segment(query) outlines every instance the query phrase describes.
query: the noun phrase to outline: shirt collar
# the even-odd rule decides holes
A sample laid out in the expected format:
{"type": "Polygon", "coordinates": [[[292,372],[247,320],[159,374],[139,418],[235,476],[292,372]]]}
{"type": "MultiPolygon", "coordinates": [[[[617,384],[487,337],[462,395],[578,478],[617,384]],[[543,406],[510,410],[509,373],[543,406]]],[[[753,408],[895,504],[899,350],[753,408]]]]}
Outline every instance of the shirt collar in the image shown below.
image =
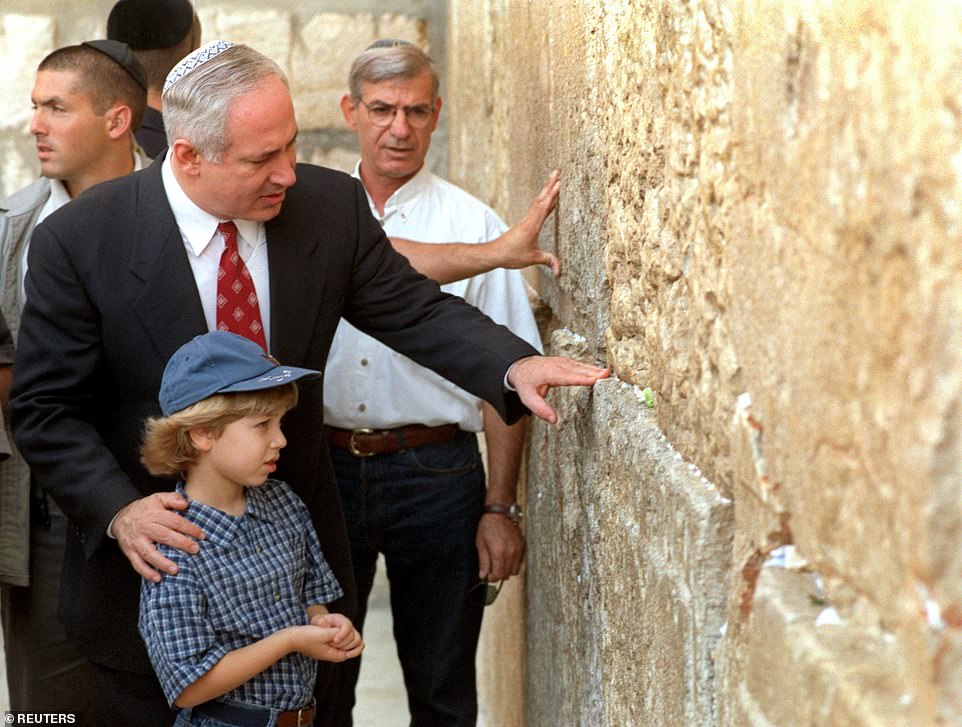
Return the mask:
{"type": "Polygon", "coordinates": [[[58,179],[50,179],[50,202],[52,209],[57,209],[71,201],[71,199],[62,181],[58,179]]]}
{"type": "MultiPolygon", "coordinates": [[[[62,180],[58,179],[49,179],[50,185],[50,207],[51,211],[55,210],[71,201],[71,198],[62,180]]],[[[139,171],[143,169],[142,156],[137,153],[133,153],[133,171],[139,171]]]]}
{"type": "MultiPolygon", "coordinates": [[[[428,164],[424,164],[414,176],[394,192],[384,204],[384,216],[380,218],[369,194],[368,198],[371,209],[375,216],[382,220],[387,218],[394,212],[415,201],[424,189],[430,185],[433,174],[428,168],[428,164]]],[[[353,176],[361,181],[360,171],[361,162],[360,159],[355,165],[353,176]]]]}
{"type": "Polygon", "coordinates": [[[258,519],[270,522],[272,519],[270,514],[271,510],[266,499],[270,496],[265,493],[265,487],[271,485],[269,481],[258,487],[246,488],[247,500],[247,514],[258,519]]]}
{"type": "Polygon", "coordinates": [[[192,521],[204,531],[207,541],[220,544],[230,544],[242,530],[245,519],[249,518],[271,523],[270,509],[261,490],[264,486],[245,489],[246,505],[245,513],[240,516],[234,516],[195,500],[191,500],[185,492],[183,482],[178,482],[175,491],[188,500],[188,511],[192,521]]]}
{"type": "MultiPolygon", "coordinates": [[[[62,181],[57,179],[48,179],[48,187],[49,193],[47,199],[41,208],[37,216],[36,225],[45,220],[48,216],[61,207],[71,201],[71,199],[62,181]]],[[[26,255],[29,246],[25,246],[23,253],[26,255]]]]}
{"type": "MultiPolygon", "coordinates": [[[[223,220],[203,210],[190,199],[177,180],[172,170],[170,154],[166,154],[162,166],[162,178],[165,191],[178,228],[195,255],[201,255],[213,239],[218,224],[223,220]]],[[[260,241],[260,222],[236,219],[235,222],[240,238],[253,248],[260,241]]]]}

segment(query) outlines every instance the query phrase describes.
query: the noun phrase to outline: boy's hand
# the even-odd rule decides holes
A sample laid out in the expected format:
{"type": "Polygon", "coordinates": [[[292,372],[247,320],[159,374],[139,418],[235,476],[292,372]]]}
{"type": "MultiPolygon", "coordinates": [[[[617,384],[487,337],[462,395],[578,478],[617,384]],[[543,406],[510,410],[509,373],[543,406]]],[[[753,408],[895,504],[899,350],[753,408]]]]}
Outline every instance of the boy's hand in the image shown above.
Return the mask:
{"type": "Polygon", "coordinates": [[[313,616],[310,621],[311,625],[326,628],[335,628],[336,634],[331,642],[333,646],[350,652],[359,645],[363,650],[363,642],[360,634],[354,627],[351,621],[341,613],[327,613],[313,616]]]}
{"type": "Polygon", "coordinates": [[[334,641],[337,636],[340,628],[316,625],[312,623],[305,626],[297,626],[291,628],[295,642],[295,650],[315,660],[334,662],[342,662],[360,655],[363,650],[364,646],[359,634],[351,627],[353,635],[350,639],[351,648],[343,648],[334,645],[334,641]]]}

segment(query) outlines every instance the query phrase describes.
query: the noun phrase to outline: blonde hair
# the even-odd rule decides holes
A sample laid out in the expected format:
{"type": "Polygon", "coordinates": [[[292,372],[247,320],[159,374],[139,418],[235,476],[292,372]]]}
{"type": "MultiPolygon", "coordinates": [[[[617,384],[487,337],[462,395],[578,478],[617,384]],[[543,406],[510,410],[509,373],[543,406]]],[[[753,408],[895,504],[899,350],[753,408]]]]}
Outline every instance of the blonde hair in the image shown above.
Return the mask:
{"type": "Polygon", "coordinates": [[[144,439],[141,449],[141,461],[151,475],[169,477],[183,477],[191,466],[197,462],[200,452],[195,448],[189,430],[202,427],[210,429],[217,437],[229,423],[250,416],[267,416],[286,413],[296,405],[298,398],[297,384],[290,383],[282,386],[248,392],[215,394],[182,410],[165,417],[151,418],[146,421],[144,439]]]}

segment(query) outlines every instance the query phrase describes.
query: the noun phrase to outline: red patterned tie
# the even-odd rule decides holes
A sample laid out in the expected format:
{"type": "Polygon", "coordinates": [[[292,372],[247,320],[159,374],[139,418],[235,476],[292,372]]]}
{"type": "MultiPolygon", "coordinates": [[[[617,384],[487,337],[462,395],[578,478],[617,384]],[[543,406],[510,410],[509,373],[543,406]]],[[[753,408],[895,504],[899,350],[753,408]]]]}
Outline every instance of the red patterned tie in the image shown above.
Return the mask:
{"type": "Polygon", "coordinates": [[[217,294],[217,328],[244,336],[258,344],[267,352],[267,347],[254,283],[238,249],[236,225],[231,221],[219,223],[218,228],[224,238],[225,246],[219,264],[217,294]]]}

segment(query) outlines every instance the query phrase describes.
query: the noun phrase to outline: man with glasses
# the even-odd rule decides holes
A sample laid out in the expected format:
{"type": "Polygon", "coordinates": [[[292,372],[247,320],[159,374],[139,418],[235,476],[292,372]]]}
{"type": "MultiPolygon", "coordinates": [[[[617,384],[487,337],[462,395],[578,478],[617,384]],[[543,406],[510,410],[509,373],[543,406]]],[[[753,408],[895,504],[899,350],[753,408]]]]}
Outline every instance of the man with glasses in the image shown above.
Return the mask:
{"type": "MultiPolygon", "coordinates": [[[[359,599],[358,628],[362,628],[379,554],[384,553],[390,585],[395,637],[408,694],[412,725],[475,725],[477,713],[474,659],[485,602],[497,593],[492,585],[519,573],[525,548],[515,490],[524,442],[524,422],[506,426],[491,406],[341,321],[325,368],[325,420],[348,529],[359,599]],[[475,433],[484,430],[488,465],[487,483],[475,433]]],[[[400,41],[378,41],[354,60],[341,106],[348,125],[357,134],[361,158],[354,172],[365,188],[372,211],[389,236],[432,243],[455,239],[479,244],[499,236],[507,227],[489,207],[432,173],[424,163],[441,109],[437,73],[431,59],[416,46],[400,41]]],[[[500,269],[444,286],[445,291],[460,296],[540,350],[540,340],[520,272],[500,269]]],[[[343,665],[337,724],[349,724],[360,660],[343,665]]]]}

